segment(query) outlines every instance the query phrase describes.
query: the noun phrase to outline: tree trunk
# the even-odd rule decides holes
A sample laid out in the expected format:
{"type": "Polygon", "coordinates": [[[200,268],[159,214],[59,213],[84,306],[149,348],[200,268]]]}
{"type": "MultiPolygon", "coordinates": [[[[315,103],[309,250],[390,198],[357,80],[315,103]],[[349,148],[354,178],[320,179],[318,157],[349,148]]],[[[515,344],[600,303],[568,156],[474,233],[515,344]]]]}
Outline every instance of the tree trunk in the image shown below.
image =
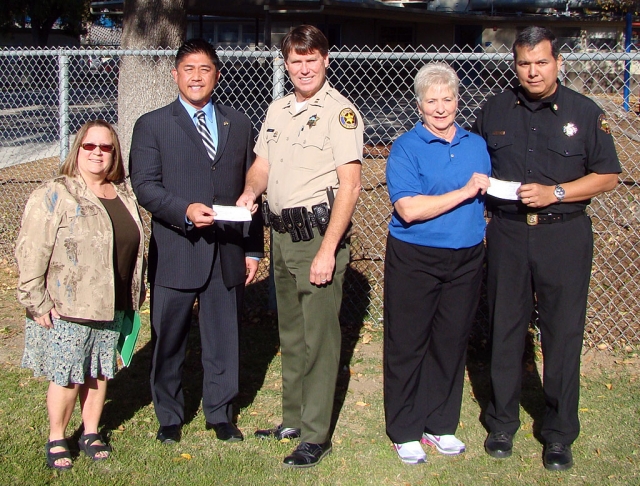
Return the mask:
{"type": "MultiPolygon", "coordinates": [[[[118,130],[125,162],[127,164],[133,126],[140,115],[167,104],[177,96],[177,88],[171,76],[174,58],[156,57],[123,56],[120,61],[118,108],[118,130]]],[[[122,45],[124,49],[170,48],[177,49],[185,39],[186,31],[186,17],[185,0],[126,0],[124,10],[122,45]]]]}

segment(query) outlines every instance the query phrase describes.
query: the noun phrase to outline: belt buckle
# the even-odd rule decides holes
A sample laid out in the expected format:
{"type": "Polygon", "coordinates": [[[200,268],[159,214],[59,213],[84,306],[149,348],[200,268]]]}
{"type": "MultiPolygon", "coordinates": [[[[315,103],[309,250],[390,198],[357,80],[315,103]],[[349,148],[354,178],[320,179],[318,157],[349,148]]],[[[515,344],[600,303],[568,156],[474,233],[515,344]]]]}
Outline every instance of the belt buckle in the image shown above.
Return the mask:
{"type": "Polygon", "coordinates": [[[526,219],[527,225],[532,226],[538,225],[538,214],[536,213],[527,213],[526,215],[526,219]]]}

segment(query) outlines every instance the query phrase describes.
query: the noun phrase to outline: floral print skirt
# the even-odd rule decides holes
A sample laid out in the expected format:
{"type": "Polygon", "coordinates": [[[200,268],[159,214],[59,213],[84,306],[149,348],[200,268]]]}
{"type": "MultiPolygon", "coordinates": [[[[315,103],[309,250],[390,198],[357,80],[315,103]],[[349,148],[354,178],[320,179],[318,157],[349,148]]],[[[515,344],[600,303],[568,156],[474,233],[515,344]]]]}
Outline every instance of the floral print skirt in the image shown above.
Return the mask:
{"type": "Polygon", "coordinates": [[[81,324],[53,318],[53,328],[48,329],[38,324],[30,318],[26,318],[25,337],[25,348],[21,366],[32,369],[36,377],[43,376],[60,386],[66,386],[70,384],[83,384],[86,376],[97,378],[101,376],[111,380],[117,371],[116,350],[124,315],[124,311],[115,311],[114,321],[94,321],[81,324]]]}

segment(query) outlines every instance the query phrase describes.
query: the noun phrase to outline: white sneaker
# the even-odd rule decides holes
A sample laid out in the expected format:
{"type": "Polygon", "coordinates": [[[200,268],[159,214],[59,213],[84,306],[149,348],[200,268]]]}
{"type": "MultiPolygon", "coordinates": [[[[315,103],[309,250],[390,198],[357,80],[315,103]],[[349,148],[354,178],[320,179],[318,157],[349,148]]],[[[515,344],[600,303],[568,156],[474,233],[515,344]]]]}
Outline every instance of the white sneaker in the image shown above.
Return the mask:
{"type": "Polygon", "coordinates": [[[446,455],[456,455],[465,452],[466,448],[465,444],[453,435],[433,435],[425,432],[422,436],[421,442],[431,446],[435,446],[438,451],[439,452],[446,455]]]}
{"type": "Polygon", "coordinates": [[[405,464],[410,464],[427,463],[427,456],[421,446],[419,441],[410,441],[412,442],[400,443],[393,443],[394,447],[400,458],[405,464]]]}

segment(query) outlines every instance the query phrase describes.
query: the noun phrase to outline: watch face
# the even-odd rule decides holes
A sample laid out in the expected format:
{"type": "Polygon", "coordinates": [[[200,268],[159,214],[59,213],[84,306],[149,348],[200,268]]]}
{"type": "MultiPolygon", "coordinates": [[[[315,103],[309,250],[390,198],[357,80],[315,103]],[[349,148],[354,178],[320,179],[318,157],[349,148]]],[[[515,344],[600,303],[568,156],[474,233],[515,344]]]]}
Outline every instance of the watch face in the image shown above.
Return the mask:
{"type": "Polygon", "coordinates": [[[561,186],[557,185],[554,190],[554,195],[560,200],[562,200],[563,199],[565,195],[565,191],[561,186]]]}

